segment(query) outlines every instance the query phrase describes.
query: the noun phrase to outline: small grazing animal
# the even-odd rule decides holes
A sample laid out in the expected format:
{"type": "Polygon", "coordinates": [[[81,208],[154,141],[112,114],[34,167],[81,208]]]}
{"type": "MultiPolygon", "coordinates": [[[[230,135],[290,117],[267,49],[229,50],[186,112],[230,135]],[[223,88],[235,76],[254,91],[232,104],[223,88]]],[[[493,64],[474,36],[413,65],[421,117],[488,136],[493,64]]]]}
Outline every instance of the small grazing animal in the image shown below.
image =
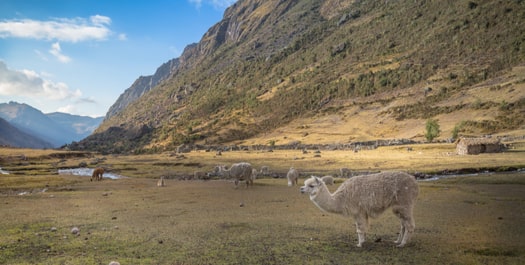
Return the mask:
{"type": "Polygon", "coordinates": [[[159,187],[163,187],[167,186],[165,184],[164,176],[161,176],[157,183],[157,186],[159,187]]]}
{"type": "Polygon", "coordinates": [[[96,180],[98,181],[102,180],[104,172],[105,172],[104,168],[100,167],[96,168],[93,171],[90,181],[96,180]]]}

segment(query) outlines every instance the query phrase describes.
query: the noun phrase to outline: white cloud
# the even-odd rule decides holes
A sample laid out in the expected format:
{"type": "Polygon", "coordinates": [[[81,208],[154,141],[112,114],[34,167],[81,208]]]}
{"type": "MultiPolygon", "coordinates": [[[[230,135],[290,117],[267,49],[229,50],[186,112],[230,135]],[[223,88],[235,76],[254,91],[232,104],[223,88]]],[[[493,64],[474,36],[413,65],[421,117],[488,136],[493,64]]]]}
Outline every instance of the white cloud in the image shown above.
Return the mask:
{"type": "Polygon", "coordinates": [[[35,49],[34,51],[39,58],[45,61],[48,61],[48,59],[45,55],[45,54],[40,51],[35,49]]]}
{"type": "Polygon", "coordinates": [[[226,8],[230,6],[236,2],[238,1],[236,0],[213,0],[211,1],[213,6],[221,8],[226,8]]]}
{"type": "Polygon", "coordinates": [[[16,20],[6,20],[0,21],[0,38],[6,38],[10,37],[17,38],[26,38],[35,39],[54,40],[70,42],[75,42],[91,40],[104,40],[112,33],[108,27],[111,22],[111,18],[103,16],[96,15],[91,17],[89,21],[83,18],[67,19],[62,18],[46,21],[41,21],[28,19],[16,20]]]}
{"type": "Polygon", "coordinates": [[[56,57],[59,61],[63,63],[67,63],[71,61],[71,58],[63,54],[59,43],[57,42],[55,43],[53,43],[50,50],[49,49],[49,53],[56,57]]]}
{"type": "Polygon", "coordinates": [[[76,108],[72,105],[65,105],[67,106],[60,107],[56,110],[57,112],[68,113],[74,113],[75,109],[76,108]]]}
{"type": "Polygon", "coordinates": [[[8,69],[4,62],[0,61],[0,95],[9,96],[24,96],[30,98],[40,99],[59,100],[74,98],[77,98],[81,96],[81,92],[77,90],[72,91],[65,83],[59,82],[58,83],[42,78],[42,76],[35,72],[30,70],[24,70],[20,71],[8,69]]]}
{"type": "Polygon", "coordinates": [[[104,16],[99,15],[95,15],[90,17],[91,22],[95,25],[110,25],[111,23],[111,18],[104,16]]]}
{"type": "Polygon", "coordinates": [[[230,6],[234,3],[238,1],[236,0],[187,0],[191,3],[195,4],[196,7],[199,8],[201,7],[203,3],[206,4],[210,4],[216,8],[220,9],[229,7],[230,6]]]}

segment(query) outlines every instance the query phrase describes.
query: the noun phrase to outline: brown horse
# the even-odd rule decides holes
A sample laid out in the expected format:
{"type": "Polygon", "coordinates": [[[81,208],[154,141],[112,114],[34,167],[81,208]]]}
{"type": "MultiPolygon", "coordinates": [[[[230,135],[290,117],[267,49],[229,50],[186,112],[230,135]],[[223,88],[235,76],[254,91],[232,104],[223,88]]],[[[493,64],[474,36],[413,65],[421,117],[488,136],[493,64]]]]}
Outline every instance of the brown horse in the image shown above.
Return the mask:
{"type": "Polygon", "coordinates": [[[95,168],[91,177],[90,181],[97,180],[99,181],[102,180],[103,175],[105,170],[103,169],[105,168],[97,167],[99,168],[95,168]]]}

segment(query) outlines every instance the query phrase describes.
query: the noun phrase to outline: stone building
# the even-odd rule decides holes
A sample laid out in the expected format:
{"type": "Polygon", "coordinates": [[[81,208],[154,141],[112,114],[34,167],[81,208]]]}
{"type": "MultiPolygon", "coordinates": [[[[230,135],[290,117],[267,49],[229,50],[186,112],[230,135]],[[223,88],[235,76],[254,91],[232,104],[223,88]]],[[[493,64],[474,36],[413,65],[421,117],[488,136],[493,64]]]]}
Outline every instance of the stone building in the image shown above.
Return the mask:
{"type": "Polygon", "coordinates": [[[456,150],[457,154],[462,155],[469,155],[484,153],[492,153],[503,152],[504,148],[503,144],[500,143],[499,139],[493,138],[461,138],[456,141],[456,150]]]}

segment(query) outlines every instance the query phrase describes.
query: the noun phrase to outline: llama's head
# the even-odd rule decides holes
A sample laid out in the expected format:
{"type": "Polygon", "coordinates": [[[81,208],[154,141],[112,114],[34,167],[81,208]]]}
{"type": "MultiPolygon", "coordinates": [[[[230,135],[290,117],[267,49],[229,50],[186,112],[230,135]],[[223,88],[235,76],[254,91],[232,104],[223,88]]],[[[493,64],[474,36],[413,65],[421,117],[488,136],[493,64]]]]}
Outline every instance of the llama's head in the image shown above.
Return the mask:
{"type": "Polygon", "coordinates": [[[319,191],[324,185],[324,183],[321,178],[315,176],[311,176],[310,178],[305,180],[304,183],[304,187],[303,185],[300,189],[301,193],[308,193],[311,197],[315,197],[319,191]]]}

